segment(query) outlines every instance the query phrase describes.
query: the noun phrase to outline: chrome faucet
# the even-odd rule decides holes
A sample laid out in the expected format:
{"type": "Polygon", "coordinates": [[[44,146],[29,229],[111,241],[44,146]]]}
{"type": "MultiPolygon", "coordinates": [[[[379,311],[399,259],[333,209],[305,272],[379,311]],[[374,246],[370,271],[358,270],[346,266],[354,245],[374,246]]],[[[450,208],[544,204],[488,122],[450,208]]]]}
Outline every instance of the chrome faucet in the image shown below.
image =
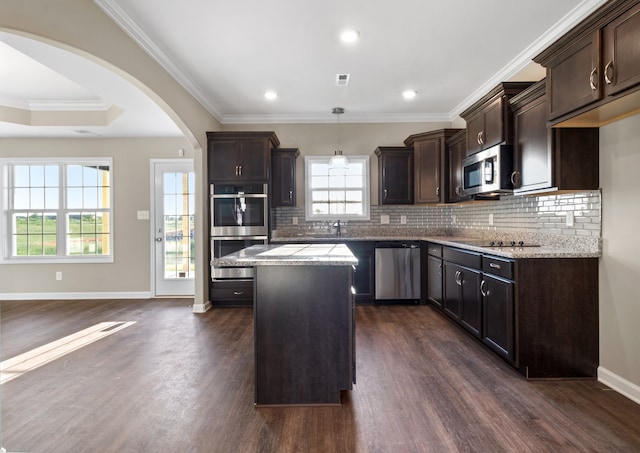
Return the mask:
{"type": "Polygon", "coordinates": [[[340,220],[337,220],[333,225],[336,229],[336,236],[341,236],[341,227],[340,220]]]}

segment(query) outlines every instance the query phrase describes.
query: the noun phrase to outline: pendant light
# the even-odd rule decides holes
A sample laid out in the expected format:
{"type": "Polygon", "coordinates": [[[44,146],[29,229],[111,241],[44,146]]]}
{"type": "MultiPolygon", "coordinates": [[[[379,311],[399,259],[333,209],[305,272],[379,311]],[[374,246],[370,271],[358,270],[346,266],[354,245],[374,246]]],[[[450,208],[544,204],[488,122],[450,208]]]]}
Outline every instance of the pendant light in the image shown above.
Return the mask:
{"type": "Polygon", "coordinates": [[[332,113],[336,115],[337,119],[337,146],[333,156],[329,159],[329,168],[334,169],[348,169],[348,159],[344,156],[340,147],[340,115],[344,113],[344,108],[340,107],[336,107],[332,109],[332,113]]]}

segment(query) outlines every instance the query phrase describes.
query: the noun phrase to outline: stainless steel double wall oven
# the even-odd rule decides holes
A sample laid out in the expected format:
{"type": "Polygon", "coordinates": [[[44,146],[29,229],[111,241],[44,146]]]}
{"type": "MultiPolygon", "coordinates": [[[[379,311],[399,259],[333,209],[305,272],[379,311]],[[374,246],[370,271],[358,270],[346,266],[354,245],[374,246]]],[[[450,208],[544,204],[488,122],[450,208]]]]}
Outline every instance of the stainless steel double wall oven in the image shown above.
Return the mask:
{"type": "Polygon", "coordinates": [[[249,267],[216,267],[213,263],[213,259],[235,252],[255,244],[268,244],[268,184],[252,183],[222,183],[210,185],[210,196],[211,230],[210,234],[212,263],[211,268],[211,278],[215,281],[248,280],[253,279],[253,269],[249,267]]]}

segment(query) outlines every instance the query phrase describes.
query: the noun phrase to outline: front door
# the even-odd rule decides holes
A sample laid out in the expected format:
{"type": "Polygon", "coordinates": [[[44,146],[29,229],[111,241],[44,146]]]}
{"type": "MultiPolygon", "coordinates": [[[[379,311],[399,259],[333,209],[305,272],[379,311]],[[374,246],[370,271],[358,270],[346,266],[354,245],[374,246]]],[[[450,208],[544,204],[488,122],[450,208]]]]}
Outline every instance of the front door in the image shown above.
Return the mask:
{"type": "Polygon", "coordinates": [[[183,159],[179,161],[154,161],[153,166],[154,192],[153,240],[155,296],[194,295],[195,247],[194,229],[195,189],[195,177],[192,160],[183,159]]]}

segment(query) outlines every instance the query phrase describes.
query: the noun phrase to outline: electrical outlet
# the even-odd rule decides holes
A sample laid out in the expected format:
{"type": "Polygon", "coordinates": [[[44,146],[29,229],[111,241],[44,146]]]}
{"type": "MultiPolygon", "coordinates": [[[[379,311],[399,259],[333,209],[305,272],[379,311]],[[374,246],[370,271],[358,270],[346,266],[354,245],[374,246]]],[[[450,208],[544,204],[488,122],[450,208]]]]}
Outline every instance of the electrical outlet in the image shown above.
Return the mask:
{"type": "Polygon", "coordinates": [[[62,272],[60,271],[56,271],[55,276],[57,281],[61,281],[62,279],[62,272]]]}
{"type": "Polygon", "coordinates": [[[566,226],[574,226],[574,212],[572,211],[567,211],[566,214],[566,226]]]}
{"type": "Polygon", "coordinates": [[[389,224],[390,220],[389,215],[384,215],[383,213],[380,217],[380,223],[383,224],[389,224]]]}
{"type": "Polygon", "coordinates": [[[452,217],[452,223],[455,224],[456,224],[456,217],[454,214],[452,217]]]}
{"type": "Polygon", "coordinates": [[[298,217],[294,216],[293,218],[292,216],[292,224],[294,225],[298,225],[298,217]]]}
{"type": "Polygon", "coordinates": [[[178,148],[178,156],[180,157],[184,157],[184,149],[180,148],[179,150],[178,148]]]}
{"type": "Polygon", "coordinates": [[[495,214],[491,213],[489,215],[489,221],[488,219],[489,225],[493,225],[494,223],[494,215],[495,214]]]}
{"type": "Polygon", "coordinates": [[[402,224],[406,224],[407,223],[407,219],[406,215],[401,215],[400,219],[400,223],[402,224]]]}

